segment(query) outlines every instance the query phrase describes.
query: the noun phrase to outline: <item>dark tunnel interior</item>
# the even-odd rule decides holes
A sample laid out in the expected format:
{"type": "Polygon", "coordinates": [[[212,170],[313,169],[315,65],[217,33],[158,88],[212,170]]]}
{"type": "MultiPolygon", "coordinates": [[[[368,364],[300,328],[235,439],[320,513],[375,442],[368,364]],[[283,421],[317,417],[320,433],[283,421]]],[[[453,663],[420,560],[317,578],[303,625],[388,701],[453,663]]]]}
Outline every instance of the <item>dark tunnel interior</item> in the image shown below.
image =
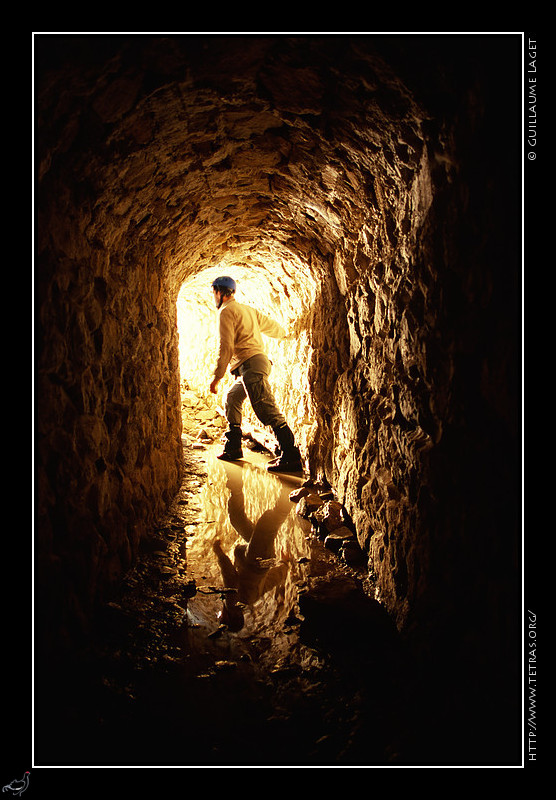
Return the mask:
{"type": "MultiPolygon", "coordinates": [[[[427,676],[409,692],[424,719],[428,697],[436,707],[451,699],[442,757],[429,747],[397,755],[414,766],[433,766],[435,757],[467,767],[492,757],[498,766],[519,765],[521,758],[521,208],[521,34],[45,34],[34,36],[34,140],[36,245],[34,259],[34,608],[37,756],[51,766],[54,756],[44,741],[50,677],[62,673],[87,644],[166,513],[197,469],[199,493],[224,479],[204,467],[184,414],[184,396],[221,408],[226,387],[207,400],[214,350],[211,281],[217,274],[235,275],[240,297],[283,324],[291,337],[271,347],[273,387],[299,444],[309,481],[332,489],[364,561],[359,580],[405,650],[404,671],[427,676]],[[454,734],[475,726],[493,731],[490,753],[479,753],[475,740],[454,734]]],[[[366,682],[369,707],[379,706],[382,678],[373,659],[353,651],[351,641],[341,664],[366,682]]],[[[395,765],[369,734],[369,744],[342,751],[349,765],[395,765]]],[[[358,618],[356,639],[369,647],[371,622],[358,618]]],[[[309,591],[296,609],[310,615],[316,596],[309,591]]],[[[316,765],[336,765],[339,752],[327,752],[316,765]]],[[[243,471],[246,485],[259,486],[251,472],[243,471]]],[[[141,758],[141,745],[134,741],[132,758],[141,758]]]]}

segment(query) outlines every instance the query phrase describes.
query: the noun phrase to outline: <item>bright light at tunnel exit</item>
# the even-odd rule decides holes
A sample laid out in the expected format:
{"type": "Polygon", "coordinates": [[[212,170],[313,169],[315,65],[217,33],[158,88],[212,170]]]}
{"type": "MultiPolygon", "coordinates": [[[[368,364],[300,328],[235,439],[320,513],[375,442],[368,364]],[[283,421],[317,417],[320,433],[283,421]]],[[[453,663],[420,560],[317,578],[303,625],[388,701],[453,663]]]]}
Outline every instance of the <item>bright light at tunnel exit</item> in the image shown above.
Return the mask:
{"type": "MultiPolygon", "coordinates": [[[[265,268],[221,266],[206,269],[184,282],[177,299],[177,320],[179,339],[179,359],[182,396],[185,391],[193,392],[205,401],[209,407],[223,409],[225,395],[234,380],[228,371],[225,378],[221,383],[217,395],[210,395],[209,384],[212,379],[218,351],[217,323],[218,315],[211,286],[213,279],[221,275],[229,275],[237,282],[236,299],[253,307],[280,323],[286,330],[291,331],[297,317],[305,312],[313,295],[314,288],[309,280],[303,283],[301,290],[285,292],[265,268]]],[[[305,417],[309,392],[307,382],[306,370],[311,351],[306,333],[297,333],[293,342],[279,341],[264,337],[266,351],[274,366],[270,381],[287,393],[294,385],[300,392],[303,408],[297,408],[297,400],[293,404],[295,410],[292,415],[305,417]]],[[[250,410],[246,402],[245,407],[246,416],[250,416],[250,410]]],[[[299,281],[299,270],[293,272],[299,281]]]]}

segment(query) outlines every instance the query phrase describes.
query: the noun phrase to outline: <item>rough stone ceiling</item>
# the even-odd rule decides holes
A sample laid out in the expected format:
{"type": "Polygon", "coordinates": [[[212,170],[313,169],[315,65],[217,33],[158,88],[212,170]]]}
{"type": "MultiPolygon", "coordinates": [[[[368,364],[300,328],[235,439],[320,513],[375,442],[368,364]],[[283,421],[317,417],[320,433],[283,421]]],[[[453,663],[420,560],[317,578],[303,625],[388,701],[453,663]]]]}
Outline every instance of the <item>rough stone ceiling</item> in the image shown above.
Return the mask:
{"type": "Polygon", "coordinates": [[[421,160],[420,114],[402,86],[359,39],[307,37],[301,43],[294,37],[225,36],[135,37],[119,42],[89,36],[79,71],[43,70],[39,122],[42,131],[39,175],[66,171],[83,214],[84,235],[117,253],[147,247],[156,262],[165,266],[169,290],[176,295],[185,279],[212,265],[264,270],[277,291],[303,278],[318,281],[324,264],[330,264],[337,248],[356,243],[362,228],[372,231],[384,224],[385,209],[407,213],[400,201],[400,187],[408,185],[421,160]]]}

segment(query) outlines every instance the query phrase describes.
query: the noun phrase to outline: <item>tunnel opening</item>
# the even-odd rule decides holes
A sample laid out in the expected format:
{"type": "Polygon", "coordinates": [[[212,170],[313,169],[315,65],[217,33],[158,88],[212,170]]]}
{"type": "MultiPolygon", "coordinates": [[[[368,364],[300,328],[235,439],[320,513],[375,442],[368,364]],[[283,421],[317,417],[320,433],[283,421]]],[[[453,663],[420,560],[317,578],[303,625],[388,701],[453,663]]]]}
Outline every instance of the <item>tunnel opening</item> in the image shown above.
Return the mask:
{"type": "MultiPolygon", "coordinates": [[[[519,449],[519,223],[508,232],[508,220],[519,216],[517,151],[519,36],[489,36],[487,53],[478,37],[275,36],[53,37],[39,37],[37,104],[37,367],[36,516],[37,626],[42,664],[56,664],[82,646],[97,615],[114,623],[110,602],[177,497],[184,477],[196,471],[198,493],[209,474],[190,450],[184,458],[183,390],[205,394],[210,352],[186,320],[205,317],[205,299],[211,270],[238,275],[247,299],[272,309],[294,334],[276,355],[276,395],[296,433],[313,478],[329,484],[350,516],[376,598],[415,653],[423,676],[441,655],[446,716],[469,724],[461,694],[452,692],[463,672],[470,696],[485,672],[502,676],[490,715],[494,730],[512,720],[500,742],[500,759],[516,759],[515,705],[520,562],[516,457],[519,449]],[[194,350],[204,367],[187,360],[194,350]]],[[[474,758],[472,743],[458,735],[458,760],[474,758]]]]}
{"type": "MultiPolygon", "coordinates": [[[[266,352],[272,364],[271,383],[283,402],[287,400],[287,411],[292,417],[292,424],[305,444],[309,439],[314,422],[311,418],[311,392],[306,371],[302,366],[311,360],[310,333],[302,327],[312,304],[315,287],[310,272],[291,260],[285,265],[282,258],[266,256],[262,265],[260,257],[250,264],[223,263],[216,267],[210,267],[182,283],[177,300],[177,320],[179,339],[180,382],[184,433],[192,441],[202,439],[214,441],[226,426],[224,406],[226,393],[235,379],[228,373],[215,395],[211,395],[208,388],[216,364],[218,343],[216,325],[217,316],[211,289],[212,280],[221,275],[232,275],[237,284],[236,299],[260,311],[278,322],[288,333],[288,339],[279,342],[265,337],[266,352]]],[[[244,418],[243,433],[247,441],[274,450],[278,445],[272,431],[259,421],[247,401],[243,409],[244,418]]]]}

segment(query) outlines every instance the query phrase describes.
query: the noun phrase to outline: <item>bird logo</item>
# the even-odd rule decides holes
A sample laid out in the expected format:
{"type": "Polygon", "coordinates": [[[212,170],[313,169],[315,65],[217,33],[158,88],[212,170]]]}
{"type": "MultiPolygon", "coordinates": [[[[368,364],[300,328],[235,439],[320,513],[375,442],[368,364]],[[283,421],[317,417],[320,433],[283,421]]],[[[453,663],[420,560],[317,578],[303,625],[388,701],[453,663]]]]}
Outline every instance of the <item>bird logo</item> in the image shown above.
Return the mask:
{"type": "Polygon", "coordinates": [[[3,786],[2,791],[5,792],[7,791],[12,793],[14,797],[15,796],[19,796],[28,788],[30,771],[26,771],[23,776],[22,780],[14,780],[10,783],[3,786]]]}

